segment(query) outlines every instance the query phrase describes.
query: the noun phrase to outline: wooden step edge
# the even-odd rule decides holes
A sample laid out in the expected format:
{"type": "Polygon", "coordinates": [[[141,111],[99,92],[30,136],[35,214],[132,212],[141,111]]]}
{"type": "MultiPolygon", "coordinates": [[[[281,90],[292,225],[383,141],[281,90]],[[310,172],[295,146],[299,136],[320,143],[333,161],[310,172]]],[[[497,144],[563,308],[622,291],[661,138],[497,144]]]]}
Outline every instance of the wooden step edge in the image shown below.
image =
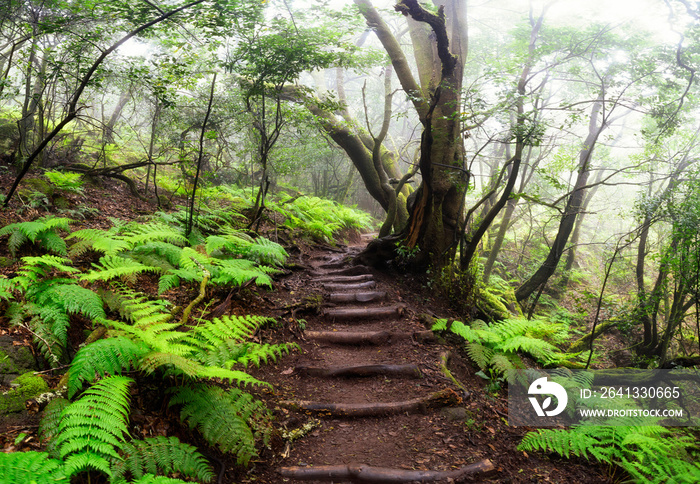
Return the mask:
{"type": "Polygon", "coordinates": [[[325,403],[300,400],[296,401],[289,400],[277,402],[281,407],[299,411],[314,413],[324,417],[344,417],[348,418],[369,417],[377,417],[407,413],[427,413],[428,409],[459,405],[462,401],[461,397],[452,389],[444,389],[426,396],[398,402],[352,403],[325,403]]]}
{"type": "Polygon", "coordinates": [[[328,300],[332,303],[337,304],[359,302],[369,302],[385,300],[387,297],[387,292],[383,291],[367,291],[363,292],[332,293],[327,296],[328,300]]]}
{"type": "Polygon", "coordinates": [[[361,274],[359,275],[327,275],[314,278],[311,282],[322,283],[344,283],[363,282],[373,280],[373,274],[361,274]]]}
{"type": "Polygon", "coordinates": [[[341,291],[346,292],[359,290],[366,289],[372,289],[376,287],[376,281],[367,281],[363,282],[342,284],[324,283],[322,285],[325,290],[330,292],[341,291]]]}
{"type": "Polygon", "coordinates": [[[390,344],[391,342],[406,339],[411,339],[417,342],[433,342],[438,339],[433,332],[429,330],[410,332],[368,331],[364,332],[342,331],[312,331],[306,330],[304,334],[306,338],[325,343],[355,345],[379,345],[390,344]]]}
{"type": "Polygon", "coordinates": [[[495,472],[496,468],[489,459],[483,459],[462,468],[448,471],[430,470],[411,470],[396,468],[377,467],[361,464],[298,466],[281,467],[276,470],[283,477],[304,481],[308,480],[325,481],[349,480],[353,482],[392,483],[423,482],[431,482],[462,479],[468,477],[480,476],[485,477],[495,472]]]}
{"type": "Polygon", "coordinates": [[[368,267],[363,265],[355,265],[347,267],[336,270],[326,271],[310,270],[309,274],[314,277],[332,276],[351,275],[358,275],[371,274],[372,270],[368,267]]]}
{"type": "Polygon", "coordinates": [[[302,375],[330,378],[337,377],[368,377],[381,375],[382,376],[417,378],[422,378],[422,374],[418,366],[414,364],[373,364],[371,365],[333,366],[327,367],[316,367],[305,365],[299,365],[295,367],[295,373],[302,375]]]}
{"type": "Polygon", "coordinates": [[[353,308],[340,308],[328,309],[323,312],[323,316],[335,320],[361,320],[396,317],[400,316],[403,312],[403,307],[399,306],[381,306],[379,307],[353,308]]]}

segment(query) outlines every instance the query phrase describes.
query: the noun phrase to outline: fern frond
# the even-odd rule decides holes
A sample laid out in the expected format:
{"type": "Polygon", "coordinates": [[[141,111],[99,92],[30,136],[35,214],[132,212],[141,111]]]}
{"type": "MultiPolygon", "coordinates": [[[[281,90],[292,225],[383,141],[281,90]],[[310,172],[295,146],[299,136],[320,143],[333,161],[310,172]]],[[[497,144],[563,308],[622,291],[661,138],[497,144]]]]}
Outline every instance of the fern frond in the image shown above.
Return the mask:
{"type": "Polygon", "coordinates": [[[111,477],[111,468],[110,461],[97,452],[86,451],[81,453],[68,456],[65,460],[65,470],[68,477],[72,476],[81,472],[93,470],[99,471],[111,477]]]}
{"type": "Polygon", "coordinates": [[[274,322],[274,319],[265,317],[250,315],[243,316],[224,316],[220,318],[216,318],[201,325],[191,329],[187,337],[187,341],[191,344],[197,347],[202,347],[197,341],[207,343],[203,348],[212,349],[229,340],[237,342],[243,342],[251,338],[260,327],[269,322],[274,322]]]}
{"type": "Polygon", "coordinates": [[[494,353],[492,349],[482,345],[478,343],[467,343],[466,348],[467,353],[469,356],[477,365],[481,370],[485,370],[489,365],[494,355],[494,353]]]}
{"type": "Polygon", "coordinates": [[[68,316],[63,309],[57,306],[51,305],[40,306],[33,303],[25,303],[24,308],[27,312],[34,315],[31,319],[28,324],[34,335],[34,341],[40,351],[52,367],[58,366],[62,359],[67,341],[68,330],[70,323],[68,316]]]}
{"type": "Polygon", "coordinates": [[[144,272],[160,272],[159,268],[144,265],[132,259],[116,256],[111,256],[107,255],[100,258],[99,264],[92,264],[96,268],[88,273],[81,276],[81,280],[88,281],[105,280],[110,280],[118,277],[122,278],[127,277],[132,277],[136,274],[144,272]]]}
{"type": "Polygon", "coordinates": [[[272,286],[272,280],[269,275],[253,262],[245,259],[237,259],[221,260],[215,259],[211,261],[217,266],[211,279],[211,283],[222,285],[232,285],[239,286],[252,279],[255,279],[257,285],[261,285],[272,286]]]}
{"type": "Polygon", "coordinates": [[[128,387],[134,380],[121,376],[112,376],[99,381],[87,390],[80,399],[64,409],[55,442],[60,457],[65,459],[69,476],[88,467],[95,468],[109,474],[109,464],[104,466],[107,456],[118,458],[117,450],[128,433],[127,424],[129,410],[128,387]],[[88,454],[98,458],[95,464],[86,463],[81,456],[88,454]]]}
{"type": "Polygon", "coordinates": [[[55,398],[46,406],[43,412],[38,431],[39,438],[46,444],[47,450],[52,457],[58,457],[57,449],[54,444],[54,439],[58,434],[62,417],[62,413],[65,408],[70,405],[70,401],[64,398],[55,398]]]}
{"type": "Polygon", "coordinates": [[[543,340],[526,336],[517,336],[504,341],[499,347],[499,349],[505,352],[514,352],[518,351],[528,353],[545,364],[556,359],[557,348],[543,340]]]}
{"type": "Polygon", "coordinates": [[[58,484],[69,484],[69,479],[66,475],[63,464],[60,460],[50,458],[48,453],[31,451],[32,452],[0,453],[0,474],[4,483],[11,484],[35,483],[58,484]]]}
{"type": "Polygon", "coordinates": [[[266,364],[268,363],[268,359],[270,359],[274,362],[284,354],[288,354],[292,348],[299,348],[297,344],[290,343],[272,345],[268,344],[249,344],[247,348],[247,352],[242,356],[234,360],[229,360],[229,361],[247,366],[250,362],[254,363],[256,367],[260,366],[261,361],[266,364]]]}
{"type": "Polygon", "coordinates": [[[166,260],[171,266],[175,267],[179,266],[181,255],[183,248],[167,242],[162,242],[151,242],[140,245],[133,249],[133,253],[140,255],[151,254],[166,260]]]}
{"type": "Polygon", "coordinates": [[[105,293],[102,296],[110,309],[119,313],[122,317],[135,323],[146,324],[145,319],[150,316],[157,316],[156,321],[166,321],[166,317],[170,317],[169,310],[170,303],[166,300],[158,299],[151,300],[147,296],[124,285],[116,283],[114,291],[105,293]]]}
{"type": "Polygon", "coordinates": [[[84,383],[91,383],[97,378],[102,378],[108,375],[119,375],[125,371],[130,371],[132,367],[138,366],[138,362],[149,351],[144,345],[124,337],[113,337],[94,342],[80,349],[72,360],[68,376],[68,395],[71,399],[82,387],[84,383]]]}
{"type": "Polygon", "coordinates": [[[259,380],[244,372],[217,367],[208,367],[203,365],[196,361],[180,355],[168,352],[151,352],[142,359],[140,369],[149,374],[150,374],[162,368],[169,374],[175,374],[184,375],[190,378],[195,379],[199,378],[212,379],[216,378],[246,386],[249,385],[272,387],[267,383],[259,380]]]}
{"type": "Polygon", "coordinates": [[[166,224],[153,222],[144,224],[129,224],[128,228],[127,235],[133,247],[139,245],[151,242],[166,242],[172,244],[187,245],[187,239],[182,232],[166,224]]]}
{"type": "Polygon", "coordinates": [[[516,368],[524,368],[525,366],[517,355],[510,355],[508,356],[502,353],[495,353],[492,358],[490,363],[493,368],[501,374],[505,374],[509,370],[516,368]]]}
{"type": "Polygon", "coordinates": [[[114,227],[108,230],[94,229],[83,229],[75,231],[66,237],[66,240],[75,239],[79,239],[79,241],[72,245],[69,252],[73,256],[78,256],[90,249],[108,256],[112,256],[129,249],[132,245],[126,238],[118,234],[118,228],[114,227]]]}
{"type": "Polygon", "coordinates": [[[3,300],[9,301],[14,298],[14,291],[16,287],[16,281],[2,277],[0,277],[0,299],[5,299],[3,300]]]}
{"type": "Polygon", "coordinates": [[[499,322],[491,326],[492,331],[500,335],[503,340],[504,340],[525,334],[529,329],[538,324],[538,322],[525,319],[526,318],[509,318],[509,319],[499,322]]]}
{"type": "Polygon", "coordinates": [[[556,453],[563,457],[569,458],[572,455],[588,458],[588,451],[599,444],[598,440],[590,436],[586,433],[577,431],[571,432],[567,430],[557,429],[546,429],[533,432],[529,432],[518,446],[518,450],[531,451],[541,450],[545,452],[551,452],[556,453]]]}
{"type": "Polygon", "coordinates": [[[123,460],[115,462],[112,468],[113,476],[113,481],[123,479],[128,472],[134,479],[140,479],[148,474],[155,475],[162,474],[167,475],[175,473],[190,478],[195,479],[199,482],[209,482],[215,477],[208,462],[197,450],[194,446],[180,442],[177,437],[158,437],[131,441],[123,445],[122,450],[123,460]]]}
{"type": "Polygon", "coordinates": [[[236,455],[238,464],[246,465],[257,453],[255,447],[255,437],[250,426],[255,424],[256,418],[265,420],[266,410],[263,405],[250,397],[245,398],[241,397],[247,394],[235,389],[225,392],[220,387],[196,386],[179,388],[168,405],[183,405],[179,416],[192,428],[198,428],[205,439],[213,445],[217,446],[224,452],[229,452],[236,455]]]}
{"type": "Polygon", "coordinates": [[[39,233],[35,242],[55,254],[63,256],[67,256],[68,255],[66,242],[56,233],[50,230],[39,233]]]}
{"type": "Polygon", "coordinates": [[[82,314],[92,320],[106,317],[103,307],[102,299],[94,292],[75,284],[55,284],[39,294],[35,298],[36,303],[42,305],[54,304],[60,307],[66,312],[77,314],[82,314]]]}
{"type": "Polygon", "coordinates": [[[51,271],[70,273],[75,273],[80,271],[78,269],[70,266],[71,261],[63,257],[48,255],[44,255],[39,257],[22,257],[23,266],[17,272],[18,276],[16,278],[17,283],[25,292],[29,286],[48,276],[51,271]]]}

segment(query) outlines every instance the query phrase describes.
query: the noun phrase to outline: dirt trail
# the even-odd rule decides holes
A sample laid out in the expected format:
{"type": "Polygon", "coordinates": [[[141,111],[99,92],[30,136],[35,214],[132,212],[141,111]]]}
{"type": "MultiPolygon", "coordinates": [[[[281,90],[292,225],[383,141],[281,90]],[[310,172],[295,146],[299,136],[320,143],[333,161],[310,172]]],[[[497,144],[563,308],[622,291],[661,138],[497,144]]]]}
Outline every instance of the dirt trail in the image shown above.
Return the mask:
{"type": "MultiPolygon", "coordinates": [[[[425,310],[416,296],[404,297],[400,283],[386,274],[367,268],[352,267],[345,261],[360,248],[351,247],[342,252],[320,253],[303,261],[311,268],[281,281],[295,300],[300,301],[306,296],[323,294],[323,309],[320,315],[303,314],[306,324],[303,338],[298,341],[303,351],[284,357],[278,365],[261,368],[256,375],[273,384],[278,415],[285,427],[302,435],[286,442],[284,451],[252,470],[244,482],[319,482],[604,482],[599,475],[592,481],[578,463],[563,461],[570,470],[562,471],[546,458],[529,459],[526,453],[514,451],[525,430],[506,426],[504,399],[486,399],[482,388],[473,384],[464,392],[442,373],[439,364],[450,348],[436,340],[420,321],[417,314],[425,310]],[[348,345],[347,339],[359,339],[348,345]]],[[[460,379],[474,378],[461,357],[455,356],[452,369],[460,379]]]]}

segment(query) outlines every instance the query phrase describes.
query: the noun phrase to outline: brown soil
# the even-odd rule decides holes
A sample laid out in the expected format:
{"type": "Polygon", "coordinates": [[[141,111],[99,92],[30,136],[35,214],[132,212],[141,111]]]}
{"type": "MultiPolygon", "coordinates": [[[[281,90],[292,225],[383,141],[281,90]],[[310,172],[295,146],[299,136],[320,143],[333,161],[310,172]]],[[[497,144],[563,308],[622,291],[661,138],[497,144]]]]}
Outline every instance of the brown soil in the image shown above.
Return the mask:
{"type": "MultiPolygon", "coordinates": [[[[132,396],[132,419],[142,435],[175,435],[199,446],[211,458],[222,483],[275,483],[296,481],[278,475],[279,467],[354,464],[417,470],[453,470],[488,458],[495,471],[464,482],[522,483],[546,482],[565,483],[608,483],[604,468],[576,459],[565,459],[515,450],[524,435],[533,429],[507,426],[506,392],[489,395],[482,380],[458,347],[443,341],[425,342],[396,338],[388,344],[375,346],[346,346],[316,342],[303,336],[305,331],[377,331],[412,332],[426,330],[419,314],[450,315],[449,308],[420,284],[414,277],[390,272],[369,271],[379,290],[389,295],[382,301],[341,305],[347,307],[401,306],[400,316],[366,321],[333,321],[322,313],[334,305],[327,302],[327,293],[316,279],[337,269],[324,269],[322,265],[336,262],[338,267],[349,267],[348,259],[362,248],[360,244],[339,248],[302,246],[291,248],[293,270],[276,281],[274,291],[246,290],[235,296],[231,311],[275,316],[280,324],[263,331],[258,337],[268,342],[297,342],[301,349],[273,364],[249,370],[254,376],[274,384],[274,391],[261,393],[276,416],[276,424],[280,429],[295,430],[316,419],[318,423],[307,433],[288,445],[281,437],[274,439],[270,449],[262,449],[260,458],[246,471],[235,466],[234,460],[202,444],[200,437],[179,425],[174,415],[162,410],[157,392],[135,387],[132,396]],[[425,397],[449,388],[461,399],[460,404],[443,408],[426,408],[423,412],[379,417],[348,418],[328,417],[282,408],[280,400],[304,400],[328,403],[357,403],[396,402],[425,397]],[[325,378],[299,375],[294,367],[381,364],[418,364],[422,379],[389,376],[354,378],[325,378]],[[443,375],[438,366],[441,355],[450,350],[449,369],[468,391],[464,392],[443,375]]],[[[107,180],[104,187],[87,188],[84,195],[74,196],[73,206],[94,206],[101,210],[78,224],[82,226],[109,227],[108,215],[130,220],[156,209],[153,205],[134,199],[123,185],[107,180]]],[[[0,421],[0,447],[5,451],[42,449],[35,434],[39,416],[30,412],[0,421]],[[22,442],[14,442],[19,433],[28,434],[22,442]]],[[[10,209],[0,213],[0,225],[36,218],[47,213],[41,209],[28,209],[15,200],[10,209]]],[[[31,346],[31,336],[8,326],[6,318],[0,318],[0,333],[13,338],[17,345],[31,346]]],[[[3,175],[0,180],[4,193],[11,178],[3,175]]],[[[1,269],[10,276],[16,266],[1,269]]],[[[60,374],[48,378],[55,385],[60,374]]],[[[177,296],[191,299],[194,293],[177,296]]],[[[74,335],[76,348],[81,336],[74,335]]]]}
{"type": "MultiPolygon", "coordinates": [[[[254,375],[273,384],[276,392],[268,399],[285,430],[298,429],[315,420],[318,424],[310,432],[292,443],[287,456],[280,449],[268,450],[249,472],[235,476],[229,482],[273,483],[297,481],[279,476],[279,467],[361,464],[382,467],[421,470],[453,470],[484,459],[490,460],[496,468],[493,472],[464,482],[542,482],[599,483],[607,481],[604,470],[585,461],[561,459],[517,451],[516,447],[526,433],[534,429],[507,426],[507,403],[504,391],[497,395],[488,395],[483,381],[458,349],[445,342],[420,343],[410,339],[397,339],[384,346],[348,346],[316,342],[289,331],[275,335],[276,340],[297,341],[302,351],[284,358],[277,364],[251,370],[254,375]],[[430,395],[442,389],[451,389],[459,395],[461,403],[452,407],[429,409],[422,413],[374,417],[350,418],[327,417],[281,407],[278,402],[284,400],[302,400],[327,403],[360,403],[397,402],[430,395]],[[417,363],[423,375],[420,379],[385,376],[354,378],[325,378],[300,375],[293,369],[303,365],[317,367],[417,363]],[[453,355],[448,366],[455,376],[469,391],[464,392],[452,383],[439,369],[440,356],[448,350],[453,355]]],[[[419,292],[408,276],[370,270],[379,290],[389,293],[386,301],[341,306],[351,308],[402,305],[402,315],[398,317],[363,321],[334,321],[323,313],[336,305],[330,304],[322,284],[314,280],[336,269],[323,269],[324,265],[349,259],[360,247],[349,247],[342,253],[319,251],[298,254],[298,265],[306,268],[280,280],[277,292],[270,297],[279,309],[324,295],[324,303],[319,312],[297,310],[294,317],[303,319],[307,331],[383,331],[410,332],[426,330],[418,315],[428,313],[444,314],[448,310],[424,291],[419,292]]],[[[288,309],[277,314],[291,327],[295,324],[288,309]]]]}

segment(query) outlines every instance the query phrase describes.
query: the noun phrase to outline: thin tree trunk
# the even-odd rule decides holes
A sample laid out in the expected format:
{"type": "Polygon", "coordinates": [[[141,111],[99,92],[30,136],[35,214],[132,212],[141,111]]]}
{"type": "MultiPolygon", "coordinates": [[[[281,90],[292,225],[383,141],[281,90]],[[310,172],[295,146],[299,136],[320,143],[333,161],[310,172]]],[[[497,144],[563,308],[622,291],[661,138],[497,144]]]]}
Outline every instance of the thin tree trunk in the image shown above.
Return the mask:
{"type": "Polygon", "coordinates": [[[194,212],[197,186],[204,155],[204,143],[206,128],[211,112],[213,102],[217,73],[215,72],[213,76],[207,110],[202,125],[199,141],[199,149],[196,172],[193,184],[192,194],[190,203],[188,220],[185,234],[189,236],[193,228],[193,216],[194,212]]]}
{"type": "Polygon", "coordinates": [[[581,209],[586,192],[587,181],[590,173],[590,163],[597,140],[600,134],[606,126],[605,121],[598,127],[598,117],[603,106],[603,91],[593,105],[589,125],[589,131],[579,156],[578,176],[573,190],[569,198],[560,222],[557,234],[546,259],[537,271],[515,291],[516,300],[521,301],[527,298],[547,281],[555,271],[581,209]]]}
{"type": "Polygon", "coordinates": [[[42,141],[27,158],[24,163],[22,169],[15,179],[6,196],[3,206],[7,208],[19,184],[29,170],[35,160],[56,135],[62,131],[64,127],[77,117],[78,109],[77,105],[84,90],[97,69],[102,63],[106,57],[117,49],[131,38],[154,25],[163,21],[175,14],[196,5],[204,2],[204,0],[194,0],[194,1],[165,13],[155,19],[140,26],[130,32],[108,48],[104,50],[88,70],[81,80],[77,89],[74,93],[69,102],[67,108],[67,114],[42,141]]]}

